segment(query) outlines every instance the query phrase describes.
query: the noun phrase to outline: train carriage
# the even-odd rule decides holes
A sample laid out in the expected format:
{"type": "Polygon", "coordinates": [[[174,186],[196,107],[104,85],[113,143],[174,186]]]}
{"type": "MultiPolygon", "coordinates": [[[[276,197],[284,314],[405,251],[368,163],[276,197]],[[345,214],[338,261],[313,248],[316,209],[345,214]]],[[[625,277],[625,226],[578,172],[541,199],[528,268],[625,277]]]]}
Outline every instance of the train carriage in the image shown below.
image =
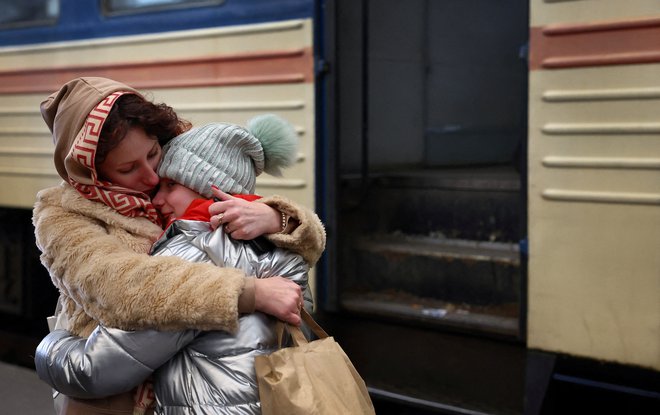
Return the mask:
{"type": "Polygon", "coordinates": [[[655,94],[658,84],[658,17],[651,15],[657,8],[649,2],[640,2],[624,11],[614,2],[602,2],[597,11],[577,2],[551,7],[542,3],[532,14],[532,37],[530,113],[536,115],[530,119],[529,155],[531,191],[529,201],[530,214],[535,220],[530,232],[530,245],[540,247],[537,255],[530,255],[530,292],[528,341],[530,346],[660,369],[660,343],[647,340],[660,337],[660,303],[658,297],[660,262],[653,252],[660,244],[658,197],[660,189],[658,166],[660,151],[657,124],[660,105],[655,94]]]}
{"type": "Polygon", "coordinates": [[[125,82],[172,106],[195,125],[218,120],[243,123],[254,114],[272,111],[292,121],[301,139],[297,162],[281,179],[264,175],[257,179],[258,194],[284,194],[316,210],[327,225],[328,249],[314,272],[317,319],[339,340],[367,382],[379,413],[540,414],[595,412],[654,413],[660,408],[660,261],[655,253],[660,247],[660,12],[655,1],[579,0],[409,0],[94,0],[0,1],[0,123],[0,322],[2,359],[29,365],[30,350],[47,330],[43,319],[52,309],[56,297],[34,246],[29,213],[37,191],[60,181],[52,164],[52,143],[37,106],[41,100],[71,78],[84,75],[105,76],[125,82]]]}

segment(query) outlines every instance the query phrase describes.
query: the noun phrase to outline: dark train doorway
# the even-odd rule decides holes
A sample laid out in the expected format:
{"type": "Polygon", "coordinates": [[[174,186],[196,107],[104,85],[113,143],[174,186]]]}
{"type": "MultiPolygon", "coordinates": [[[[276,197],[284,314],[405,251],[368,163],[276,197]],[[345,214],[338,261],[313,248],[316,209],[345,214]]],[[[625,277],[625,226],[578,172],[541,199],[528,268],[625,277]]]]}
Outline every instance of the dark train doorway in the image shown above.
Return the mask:
{"type": "Polygon", "coordinates": [[[320,142],[330,156],[323,159],[329,173],[321,187],[329,233],[329,244],[320,286],[321,301],[328,323],[342,337],[373,389],[374,395],[389,399],[413,400],[413,406],[439,410],[469,406],[477,402],[497,411],[516,411],[521,408],[524,336],[526,200],[527,74],[528,2],[515,1],[392,1],[328,1],[323,10],[324,34],[321,68],[327,70],[320,85],[323,110],[320,142]],[[508,382],[495,381],[508,372],[508,382]],[[413,391],[401,385],[421,385],[413,391]]]}

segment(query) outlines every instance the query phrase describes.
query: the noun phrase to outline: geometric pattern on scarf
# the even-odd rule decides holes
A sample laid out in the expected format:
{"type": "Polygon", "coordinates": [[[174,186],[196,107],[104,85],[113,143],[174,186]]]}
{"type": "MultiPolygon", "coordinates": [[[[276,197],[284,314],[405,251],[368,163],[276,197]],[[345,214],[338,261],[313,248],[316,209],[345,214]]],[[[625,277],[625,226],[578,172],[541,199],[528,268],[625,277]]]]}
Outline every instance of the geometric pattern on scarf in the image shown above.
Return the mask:
{"type": "Polygon", "coordinates": [[[96,170],[95,157],[102,127],[115,101],[126,92],[119,91],[108,96],[95,107],[89,114],[82,128],[76,137],[68,158],[75,161],[87,169],[90,173],[89,183],[82,183],[70,177],[69,182],[84,198],[103,203],[126,217],[145,217],[157,225],[162,226],[161,219],[150,198],[144,193],[112,184],[111,182],[99,180],[96,170]]]}

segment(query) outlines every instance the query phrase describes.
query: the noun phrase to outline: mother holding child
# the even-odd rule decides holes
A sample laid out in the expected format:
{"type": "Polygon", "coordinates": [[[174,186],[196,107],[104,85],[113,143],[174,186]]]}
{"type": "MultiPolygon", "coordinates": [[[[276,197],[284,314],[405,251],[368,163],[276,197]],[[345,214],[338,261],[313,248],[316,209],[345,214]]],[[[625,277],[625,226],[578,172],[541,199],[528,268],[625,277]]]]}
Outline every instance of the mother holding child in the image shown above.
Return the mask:
{"type": "MultiPolygon", "coordinates": [[[[104,326],[125,330],[157,330],[184,333],[175,342],[179,348],[199,335],[199,330],[238,333],[238,315],[260,311],[293,324],[300,324],[299,310],[303,302],[301,286],[306,287],[306,267],[314,265],[325,248],[324,228],[314,213],[282,197],[272,196],[252,202],[212,190],[222,201],[210,204],[204,216],[214,225],[224,224],[221,234],[236,240],[248,240],[263,235],[280,248],[267,256],[272,259],[286,256],[277,253],[286,249],[304,265],[302,274],[278,276],[258,275],[260,258],[253,251],[252,266],[238,263],[193,262],[174,256],[149,255],[151,247],[163,232],[163,221],[152,200],[159,182],[156,172],[163,154],[162,147],[175,137],[190,129],[190,124],[180,119],[169,106],[151,103],[135,90],[123,84],[105,78],[78,78],[69,82],[42,103],[42,115],[54,135],[56,169],[66,183],[39,192],[33,215],[37,243],[42,252],[41,258],[60,294],[58,326],[75,336],[88,337],[96,328],[95,337],[104,326]],[[254,276],[272,276],[263,280],[254,276]]],[[[101,399],[78,399],[66,396],[59,404],[59,413],[77,414],[132,413],[135,405],[134,390],[101,399]]],[[[246,179],[228,162],[226,180],[240,182],[246,179]]],[[[284,274],[290,274],[286,267],[272,267],[284,274]]],[[[194,191],[207,194],[208,190],[199,187],[194,191]]],[[[166,214],[165,209],[165,202],[157,204],[166,214]]]]}

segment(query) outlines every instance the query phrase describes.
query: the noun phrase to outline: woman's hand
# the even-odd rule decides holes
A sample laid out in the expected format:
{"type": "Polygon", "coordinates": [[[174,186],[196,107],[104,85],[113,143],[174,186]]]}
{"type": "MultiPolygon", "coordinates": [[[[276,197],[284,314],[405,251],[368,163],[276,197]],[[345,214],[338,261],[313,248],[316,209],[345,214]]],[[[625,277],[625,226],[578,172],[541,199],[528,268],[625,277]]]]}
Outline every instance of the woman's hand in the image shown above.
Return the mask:
{"type": "Polygon", "coordinates": [[[230,234],[233,239],[242,240],[251,240],[262,235],[279,232],[281,229],[281,214],[275,209],[263,203],[251,202],[229,195],[212,186],[212,193],[221,201],[210,204],[209,211],[211,218],[211,225],[214,230],[223,224],[225,227],[225,231],[230,234]]]}
{"type": "Polygon", "coordinates": [[[301,322],[300,312],[303,302],[302,292],[300,286],[292,281],[281,277],[270,277],[272,278],[256,279],[255,284],[255,310],[268,314],[288,323],[298,326],[301,322]]]}

